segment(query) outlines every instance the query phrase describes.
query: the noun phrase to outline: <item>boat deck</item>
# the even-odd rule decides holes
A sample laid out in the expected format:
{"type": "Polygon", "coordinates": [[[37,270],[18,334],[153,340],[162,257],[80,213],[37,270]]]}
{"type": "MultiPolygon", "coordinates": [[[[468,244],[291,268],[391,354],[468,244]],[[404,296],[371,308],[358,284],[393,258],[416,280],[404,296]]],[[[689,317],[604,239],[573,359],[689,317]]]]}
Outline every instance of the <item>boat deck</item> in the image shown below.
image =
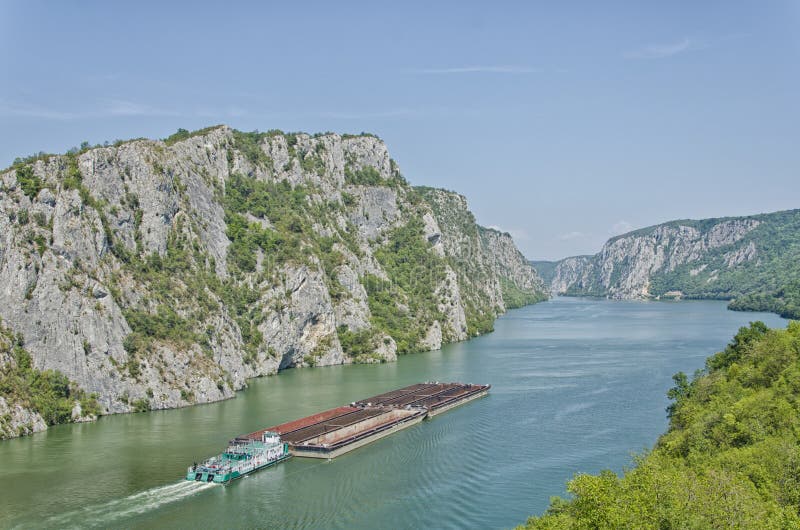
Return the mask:
{"type": "Polygon", "coordinates": [[[319,458],[332,458],[421,421],[425,418],[442,412],[488,393],[490,385],[479,385],[456,383],[427,382],[415,384],[355,402],[348,406],[339,407],[240,436],[238,439],[260,439],[264,432],[269,431],[278,433],[294,455],[319,458]]]}
{"type": "Polygon", "coordinates": [[[291,444],[298,444],[324,434],[339,430],[358,423],[373,417],[383,414],[385,411],[380,408],[365,408],[363,409],[356,409],[352,412],[334,417],[329,420],[316,423],[300,429],[282,434],[282,440],[289,442],[291,444]]]}
{"type": "Polygon", "coordinates": [[[465,398],[473,394],[488,391],[490,385],[476,385],[457,383],[424,383],[413,385],[359,401],[354,404],[360,406],[391,406],[395,407],[418,406],[434,410],[465,398]]]}
{"type": "Polygon", "coordinates": [[[278,425],[240,436],[239,438],[256,439],[260,439],[263,433],[269,431],[278,433],[286,441],[285,435],[322,422],[360,410],[359,408],[348,406],[342,406],[278,425]]]}

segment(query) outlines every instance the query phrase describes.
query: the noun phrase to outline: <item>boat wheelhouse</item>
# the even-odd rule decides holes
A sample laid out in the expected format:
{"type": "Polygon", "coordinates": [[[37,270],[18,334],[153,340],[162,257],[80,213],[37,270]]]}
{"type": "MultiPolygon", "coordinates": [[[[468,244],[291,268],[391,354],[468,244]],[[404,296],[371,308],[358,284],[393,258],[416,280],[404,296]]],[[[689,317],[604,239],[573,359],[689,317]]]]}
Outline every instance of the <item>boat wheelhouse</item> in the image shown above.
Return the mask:
{"type": "Polygon", "coordinates": [[[279,434],[269,431],[264,431],[260,439],[254,439],[237,437],[229,442],[227,449],[223,453],[210,458],[201,463],[190,466],[187,471],[186,479],[192,481],[226,483],[258,470],[278,463],[290,457],[287,443],[282,442],[279,434]]]}

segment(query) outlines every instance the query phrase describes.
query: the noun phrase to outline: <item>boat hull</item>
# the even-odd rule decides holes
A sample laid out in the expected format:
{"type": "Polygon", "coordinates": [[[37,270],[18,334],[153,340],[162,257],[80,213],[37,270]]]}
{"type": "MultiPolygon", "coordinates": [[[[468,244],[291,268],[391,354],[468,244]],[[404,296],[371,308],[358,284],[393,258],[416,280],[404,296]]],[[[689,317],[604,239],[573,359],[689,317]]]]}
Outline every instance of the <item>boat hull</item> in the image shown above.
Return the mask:
{"type": "Polygon", "coordinates": [[[287,453],[279,458],[248,469],[240,471],[236,470],[221,473],[217,472],[201,470],[187,472],[186,480],[191,481],[226,484],[255,472],[272,466],[291,458],[291,453],[287,453]]]}

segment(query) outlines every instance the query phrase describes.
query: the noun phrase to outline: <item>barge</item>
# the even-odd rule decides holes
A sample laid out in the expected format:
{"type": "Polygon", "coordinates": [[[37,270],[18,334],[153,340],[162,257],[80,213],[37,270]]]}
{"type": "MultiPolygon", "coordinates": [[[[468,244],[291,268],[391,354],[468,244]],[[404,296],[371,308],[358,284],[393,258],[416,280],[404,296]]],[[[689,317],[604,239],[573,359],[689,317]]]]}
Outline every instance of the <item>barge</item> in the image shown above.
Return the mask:
{"type": "Polygon", "coordinates": [[[268,428],[238,436],[230,441],[225,452],[188,468],[186,479],[192,481],[226,483],[256,471],[276,464],[292,456],[331,459],[406,428],[465,403],[487,395],[491,386],[456,383],[427,382],[412,385],[268,428]]]}
{"type": "Polygon", "coordinates": [[[331,459],[418,423],[424,419],[442,413],[455,407],[488,394],[491,385],[478,385],[455,383],[428,382],[416,384],[365,399],[299,419],[248,434],[242,438],[257,440],[266,432],[275,432],[286,442],[292,455],[302,457],[331,459]]]}

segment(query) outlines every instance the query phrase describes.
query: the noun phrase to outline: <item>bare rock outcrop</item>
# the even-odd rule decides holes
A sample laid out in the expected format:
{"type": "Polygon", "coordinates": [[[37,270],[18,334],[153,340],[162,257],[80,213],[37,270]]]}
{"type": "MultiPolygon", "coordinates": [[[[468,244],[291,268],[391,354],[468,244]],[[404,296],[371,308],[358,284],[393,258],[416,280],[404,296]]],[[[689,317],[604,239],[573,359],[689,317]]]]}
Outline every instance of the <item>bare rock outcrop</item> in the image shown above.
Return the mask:
{"type": "MultiPolygon", "coordinates": [[[[36,370],[58,370],[86,394],[96,394],[102,414],[174,407],[229,398],[251,378],[275,373],[284,368],[395,360],[398,352],[427,350],[489,330],[494,319],[508,307],[544,299],[544,285],[506,234],[478,227],[462,196],[448,191],[410,188],[381,140],[371,135],[244,133],[221,126],[156,141],[143,139],[24,160],[0,173],[0,317],[13,332],[22,335],[36,370]],[[411,249],[427,257],[433,273],[413,278],[429,284],[410,285],[403,254],[411,249]],[[394,328],[390,314],[420,327],[417,335],[394,328]]],[[[14,420],[9,428],[30,432],[41,427],[41,418],[1,403],[14,420]]],[[[86,418],[81,410],[73,410],[75,421],[86,418]]]]}

